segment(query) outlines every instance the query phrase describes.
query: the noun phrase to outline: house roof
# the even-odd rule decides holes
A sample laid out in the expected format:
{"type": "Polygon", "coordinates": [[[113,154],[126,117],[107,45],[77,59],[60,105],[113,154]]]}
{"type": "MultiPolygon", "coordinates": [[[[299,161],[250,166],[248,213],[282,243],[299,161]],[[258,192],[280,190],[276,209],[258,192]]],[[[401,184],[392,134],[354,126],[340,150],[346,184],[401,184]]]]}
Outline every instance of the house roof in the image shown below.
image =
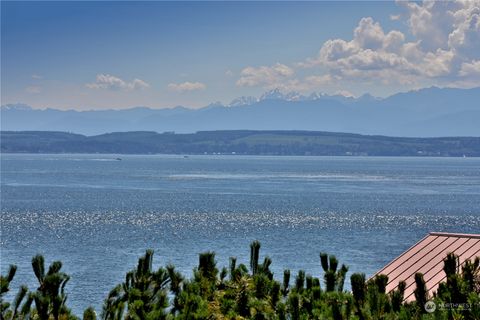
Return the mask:
{"type": "Polygon", "coordinates": [[[448,253],[453,253],[459,256],[461,266],[468,259],[473,260],[476,256],[480,256],[480,234],[467,234],[445,233],[431,232],[426,236],[379,271],[375,275],[383,274],[388,276],[387,292],[394,290],[402,280],[406,282],[406,287],[404,297],[405,301],[415,301],[414,295],[415,285],[414,277],[415,273],[420,272],[424,275],[424,279],[430,296],[437,290],[439,284],[447,279],[443,269],[443,261],[446,257],[448,253]]]}

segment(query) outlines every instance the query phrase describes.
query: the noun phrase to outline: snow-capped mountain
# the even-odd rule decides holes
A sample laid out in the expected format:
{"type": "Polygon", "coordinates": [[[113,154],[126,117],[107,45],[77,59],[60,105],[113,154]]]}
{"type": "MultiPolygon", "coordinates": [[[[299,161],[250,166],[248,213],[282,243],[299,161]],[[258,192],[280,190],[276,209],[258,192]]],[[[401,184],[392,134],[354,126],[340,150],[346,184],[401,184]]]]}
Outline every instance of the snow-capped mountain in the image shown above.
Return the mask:
{"type": "Polygon", "coordinates": [[[306,96],[296,93],[283,93],[279,90],[272,90],[262,95],[259,99],[252,97],[239,97],[226,106],[218,102],[199,109],[192,109],[181,107],[166,109],[136,108],[120,110],[63,111],[49,108],[44,110],[34,109],[21,104],[2,106],[1,111],[1,130],[16,130],[65,131],[90,135],[119,131],[158,131],[193,132],[205,130],[236,130],[241,129],[264,130],[302,130],[325,131],[397,136],[480,136],[480,103],[480,88],[465,89],[447,88],[427,88],[420,90],[407,92],[380,99],[365,94],[357,98],[316,93],[306,96]]]}
{"type": "Polygon", "coordinates": [[[231,107],[235,107],[253,104],[259,101],[258,100],[256,97],[250,96],[241,96],[243,97],[239,97],[232,100],[228,106],[231,107]]]}
{"type": "Polygon", "coordinates": [[[331,95],[325,94],[327,93],[313,92],[308,95],[304,95],[298,92],[294,91],[288,92],[284,92],[278,88],[267,91],[262,94],[258,99],[253,97],[240,97],[232,101],[229,106],[251,105],[260,101],[271,100],[294,101],[313,101],[323,99],[327,99],[334,100],[346,103],[350,103],[358,99],[362,99],[363,101],[370,100],[378,100],[381,98],[376,98],[368,94],[363,95],[359,98],[353,97],[355,96],[347,95],[341,92],[331,95]]]}
{"type": "Polygon", "coordinates": [[[266,92],[260,96],[259,101],[268,100],[286,100],[285,97],[285,96],[281,91],[281,90],[277,88],[266,92]]]}
{"type": "Polygon", "coordinates": [[[25,111],[26,110],[32,110],[31,106],[29,106],[25,104],[20,104],[20,103],[18,104],[10,104],[2,105],[1,108],[2,111],[13,110],[21,111],[21,110],[25,111]]]}

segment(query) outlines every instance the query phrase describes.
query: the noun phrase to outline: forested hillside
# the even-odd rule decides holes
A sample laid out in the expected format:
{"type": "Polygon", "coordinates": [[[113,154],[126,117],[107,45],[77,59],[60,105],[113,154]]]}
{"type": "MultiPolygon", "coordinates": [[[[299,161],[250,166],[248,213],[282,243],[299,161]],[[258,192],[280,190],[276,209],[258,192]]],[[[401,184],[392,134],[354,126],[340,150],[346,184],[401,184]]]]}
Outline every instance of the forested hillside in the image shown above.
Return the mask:
{"type": "Polygon", "coordinates": [[[8,131],[1,132],[1,152],[6,153],[105,153],[128,154],[229,154],[252,155],[330,155],[395,156],[462,156],[473,157],[480,156],[480,137],[407,138],[363,135],[343,133],[300,131],[239,131],[203,131],[192,134],[177,134],[170,132],[163,133],[149,132],[121,132],[90,136],[61,132],[27,131],[18,132],[8,131]]]}

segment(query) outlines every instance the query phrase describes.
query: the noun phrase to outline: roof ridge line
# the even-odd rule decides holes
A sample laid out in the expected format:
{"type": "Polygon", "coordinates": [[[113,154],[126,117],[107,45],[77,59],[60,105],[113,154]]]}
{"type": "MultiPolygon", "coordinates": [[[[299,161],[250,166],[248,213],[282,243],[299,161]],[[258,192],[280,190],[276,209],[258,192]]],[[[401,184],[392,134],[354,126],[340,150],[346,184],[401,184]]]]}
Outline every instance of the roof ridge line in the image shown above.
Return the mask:
{"type": "Polygon", "coordinates": [[[480,239],[480,234],[471,234],[457,233],[439,232],[429,232],[429,235],[435,236],[439,236],[456,237],[463,237],[472,238],[476,238],[480,239]]]}

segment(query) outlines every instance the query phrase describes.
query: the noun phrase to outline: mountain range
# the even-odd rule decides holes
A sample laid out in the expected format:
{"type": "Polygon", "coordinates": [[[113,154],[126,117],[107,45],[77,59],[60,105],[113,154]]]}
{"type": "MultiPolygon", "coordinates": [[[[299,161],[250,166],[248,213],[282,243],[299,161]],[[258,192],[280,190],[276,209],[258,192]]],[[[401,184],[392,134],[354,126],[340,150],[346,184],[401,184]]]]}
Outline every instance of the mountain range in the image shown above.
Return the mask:
{"type": "Polygon", "coordinates": [[[145,107],[136,107],[120,110],[116,109],[83,111],[48,109],[34,109],[24,104],[2,105],[1,110],[1,130],[16,131],[30,130],[41,131],[64,131],[87,135],[96,135],[108,132],[144,131],[188,133],[209,130],[307,130],[412,137],[467,136],[480,136],[480,87],[469,89],[445,88],[432,87],[398,94],[383,98],[377,98],[367,94],[357,98],[315,93],[305,96],[295,92],[283,93],[277,89],[267,92],[260,97],[239,97],[227,105],[217,102],[200,109],[193,109],[179,106],[174,108],[156,109],[145,107]]]}

